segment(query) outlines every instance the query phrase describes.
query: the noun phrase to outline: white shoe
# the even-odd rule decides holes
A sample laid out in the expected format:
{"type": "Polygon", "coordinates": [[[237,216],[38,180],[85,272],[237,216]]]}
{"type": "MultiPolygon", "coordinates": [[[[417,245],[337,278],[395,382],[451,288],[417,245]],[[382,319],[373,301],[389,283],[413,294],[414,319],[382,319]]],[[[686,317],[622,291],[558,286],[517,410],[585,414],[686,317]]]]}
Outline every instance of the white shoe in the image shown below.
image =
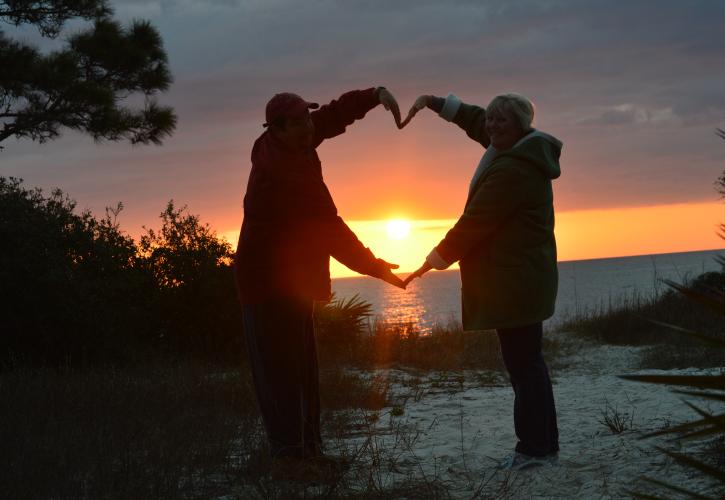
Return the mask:
{"type": "Polygon", "coordinates": [[[530,456],[519,452],[513,452],[515,453],[503,462],[498,468],[507,470],[518,471],[540,466],[553,465],[558,465],[558,451],[541,457],[530,456]]]}

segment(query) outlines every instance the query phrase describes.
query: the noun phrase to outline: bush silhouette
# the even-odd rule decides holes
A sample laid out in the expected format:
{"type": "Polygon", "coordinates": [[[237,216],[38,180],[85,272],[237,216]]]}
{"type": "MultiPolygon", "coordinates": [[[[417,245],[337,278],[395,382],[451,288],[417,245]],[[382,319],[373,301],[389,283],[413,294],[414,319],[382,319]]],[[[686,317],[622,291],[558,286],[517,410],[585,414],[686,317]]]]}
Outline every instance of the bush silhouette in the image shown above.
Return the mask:
{"type": "Polygon", "coordinates": [[[137,340],[146,333],[141,326],[148,325],[148,311],[140,298],[150,292],[151,283],[135,265],[135,248],[132,240],[119,231],[112,210],[99,222],[88,212],[74,214],[75,203],[59,190],[46,197],[39,189],[26,190],[18,179],[0,177],[0,302],[3,321],[2,344],[6,357],[30,357],[39,362],[85,364],[96,358],[112,359],[136,344],[137,340]]]}
{"type": "Polygon", "coordinates": [[[138,245],[118,227],[117,217],[124,206],[108,209],[100,221],[89,212],[75,213],[76,203],[58,189],[47,196],[37,189],[25,189],[19,179],[0,177],[0,314],[2,318],[0,345],[3,361],[16,360],[38,364],[82,366],[98,364],[126,364],[143,360],[150,356],[177,356],[238,362],[242,351],[240,308],[237,303],[230,263],[231,248],[196,217],[175,209],[171,201],[161,216],[162,228],[157,232],[148,229],[138,245]]]}
{"type": "Polygon", "coordinates": [[[230,244],[218,239],[208,224],[201,224],[198,216],[186,213],[186,207],[176,209],[172,199],[161,214],[162,226],[160,230],[147,229],[139,244],[140,265],[153,279],[156,292],[154,308],[160,319],[159,336],[166,349],[172,352],[182,352],[194,357],[237,363],[242,355],[241,311],[237,299],[232,268],[233,253],[230,244]]]}

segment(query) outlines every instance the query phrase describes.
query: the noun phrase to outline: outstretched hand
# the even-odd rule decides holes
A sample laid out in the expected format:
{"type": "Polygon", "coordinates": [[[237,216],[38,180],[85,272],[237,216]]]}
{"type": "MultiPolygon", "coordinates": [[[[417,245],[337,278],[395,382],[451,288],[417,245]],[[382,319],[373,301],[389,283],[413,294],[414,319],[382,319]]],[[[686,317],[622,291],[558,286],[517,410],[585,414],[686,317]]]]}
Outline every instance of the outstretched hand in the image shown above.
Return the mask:
{"type": "Polygon", "coordinates": [[[426,260],[421,267],[409,275],[403,282],[403,288],[407,287],[408,284],[413,280],[422,276],[427,272],[433,268],[426,260]]]}
{"type": "Polygon", "coordinates": [[[402,128],[401,121],[401,115],[398,103],[390,91],[385,88],[380,88],[378,95],[379,102],[384,106],[384,108],[392,113],[397,127],[400,129],[402,128]]]}
{"type": "Polygon", "coordinates": [[[405,289],[405,284],[399,277],[392,273],[391,269],[396,269],[400,267],[396,264],[388,263],[382,259],[378,259],[383,269],[382,273],[378,277],[382,280],[388,283],[403,289],[405,289]]]}
{"type": "Polygon", "coordinates": [[[406,118],[399,126],[400,129],[404,128],[412,119],[417,113],[428,105],[430,96],[428,95],[422,95],[418,97],[409,111],[408,115],[406,118]]]}

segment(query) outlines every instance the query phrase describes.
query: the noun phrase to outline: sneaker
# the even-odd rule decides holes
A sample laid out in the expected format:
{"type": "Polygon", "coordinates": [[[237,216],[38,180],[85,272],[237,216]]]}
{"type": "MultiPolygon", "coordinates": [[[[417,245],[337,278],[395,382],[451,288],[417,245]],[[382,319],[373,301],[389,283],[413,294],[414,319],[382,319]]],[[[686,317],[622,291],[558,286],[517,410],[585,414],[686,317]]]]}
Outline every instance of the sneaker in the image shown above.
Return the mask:
{"type": "Polygon", "coordinates": [[[516,471],[524,470],[535,467],[558,464],[558,451],[541,457],[531,456],[518,452],[514,452],[512,456],[505,460],[499,467],[501,469],[516,471]]]}

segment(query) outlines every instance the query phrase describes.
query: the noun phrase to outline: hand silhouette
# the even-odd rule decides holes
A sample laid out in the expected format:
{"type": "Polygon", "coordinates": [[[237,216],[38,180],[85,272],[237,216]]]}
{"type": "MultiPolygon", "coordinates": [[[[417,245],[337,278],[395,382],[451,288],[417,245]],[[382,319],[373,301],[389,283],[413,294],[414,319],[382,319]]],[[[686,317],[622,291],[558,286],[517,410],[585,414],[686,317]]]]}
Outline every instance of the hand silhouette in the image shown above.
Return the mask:
{"type": "Polygon", "coordinates": [[[428,95],[422,95],[418,97],[409,111],[408,115],[406,118],[399,126],[400,129],[404,128],[412,119],[417,113],[428,105],[430,96],[428,95]]]}
{"type": "Polygon", "coordinates": [[[378,97],[379,101],[384,107],[384,108],[392,113],[397,127],[400,129],[402,128],[401,121],[401,115],[398,103],[390,91],[385,88],[381,87],[378,93],[378,97]]]}
{"type": "Polygon", "coordinates": [[[399,265],[386,262],[382,259],[378,259],[380,264],[383,269],[381,273],[378,278],[388,283],[403,289],[405,289],[405,286],[402,280],[394,274],[392,273],[391,269],[395,269],[399,268],[399,265]]]}
{"type": "Polygon", "coordinates": [[[418,278],[422,276],[427,272],[433,268],[426,260],[421,267],[409,275],[403,282],[403,288],[407,287],[407,286],[413,279],[418,278]]]}

